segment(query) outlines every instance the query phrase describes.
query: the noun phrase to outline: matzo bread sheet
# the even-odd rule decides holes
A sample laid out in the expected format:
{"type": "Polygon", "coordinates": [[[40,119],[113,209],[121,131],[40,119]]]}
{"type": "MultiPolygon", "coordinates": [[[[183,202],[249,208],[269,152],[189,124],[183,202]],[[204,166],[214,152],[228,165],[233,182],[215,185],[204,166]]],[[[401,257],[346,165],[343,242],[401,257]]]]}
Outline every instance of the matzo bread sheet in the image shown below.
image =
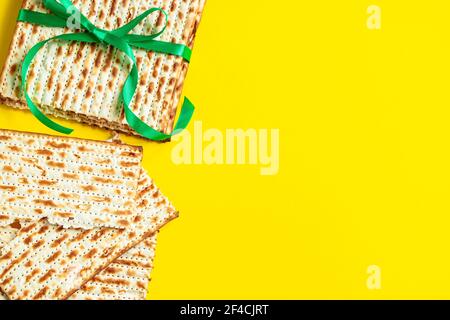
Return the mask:
{"type": "Polygon", "coordinates": [[[45,219],[31,223],[20,230],[15,238],[3,248],[0,260],[0,289],[10,300],[22,300],[29,299],[38,300],[67,299],[120,256],[157,232],[160,228],[178,215],[173,207],[161,193],[147,174],[142,173],[139,185],[137,214],[131,226],[125,229],[97,228],[86,230],[68,229],[48,223],[45,219]]]}
{"type": "Polygon", "coordinates": [[[145,300],[147,296],[150,277],[153,267],[154,260],[157,241],[156,235],[147,239],[117,259],[98,275],[93,278],[72,295],[68,300],[145,300]]]}
{"type": "Polygon", "coordinates": [[[38,220],[47,217],[50,223],[72,228],[83,228],[87,229],[97,227],[126,228],[131,224],[135,214],[137,187],[140,174],[142,157],[142,148],[111,142],[103,142],[12,131],[0,130],[0,226],[6,226],[18,219],[38,220]]]}
{"type": "MultiPolygon", "coordinates": [[[[157,235],[148,238],[118,258],[96,276],[89,281],[71,296],[69,300],[142,300],[146,299],[149,282],[154,260],[157,241],[157,235]]],[[[0,254],[3,247],[14,239],[21,226],[13,225],[14,226],[0,227],[0,254]]],[[[7,296],[0,292],[0,300],[8,300],[7,296]]]]}
{"type": "MultiPolygon", "coordinates": [[[[123,108],[119,104],[119,95],[130,70],[130,63],[123,53],[105,45],[61,42],[52,42],[40,51],[29,71],[28,78],[28,91],[33,100],[47,114],[53,115],[131,134],[136,134],[128,125],[124,117],[123,108]]],[[[178,104],[188,65],[182,58],[170,55],[150,52],[134,48],[140,77],[137,90],[130,107],[140,119],[158,131],[170,133],[173,129],[178,104]]],[[[169,14],[169,25],[159,40],[183,44],[192,47],[205,3],[203,0],[77,0],[73,4],[98,27],[109,30],[118,28],[149,8],[160,7],[169,14]]],[[[0,81],[0,101],[13,107],[27,108],[20,89],[21,81],[20,74],[21,64],[27,52],[38,42],[72,30],[37,26],[26,23],[18,22],[17,26],[0,81]]],[[[160,30],[165,20],[162,14],[157,13],[150,16],[133,30],[134,34],[149,34],[160,30]]],[[[22,8],[46,13],[41,0],[24,0],[22,8]]]]}

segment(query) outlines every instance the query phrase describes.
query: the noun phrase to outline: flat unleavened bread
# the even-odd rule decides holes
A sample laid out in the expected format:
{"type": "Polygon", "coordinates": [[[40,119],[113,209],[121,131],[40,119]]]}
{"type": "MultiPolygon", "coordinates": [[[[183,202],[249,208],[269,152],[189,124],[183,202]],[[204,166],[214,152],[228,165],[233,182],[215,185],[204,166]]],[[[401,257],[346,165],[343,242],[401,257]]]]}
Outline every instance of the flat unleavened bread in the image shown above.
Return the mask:
{"type": "Polygon", "coordinates": [[[6,226],[0,226],[0,256],[3,254],[2,249],[16,237],[17,233],[21,227],[20,222],[16,221],[11,224],[6,226]]]}
{"type": "MultiPolygon", "coordinates": [[[[17,233],[20,228],[20,224],[18,225],[15,223],[12,224],[7,226],[0,226],[0,256],[2,255],[2,251],[3,247],[9,243],[14,239],[17,234],[17,233]]],[[[0,301],[7,300],[9,299],[1,292],[0,293],[0,301]]]]}
{"type": "MultiPolygon", "coordinates": [[[[153,266],[157,241],[157,235],[148,238],[118,258],[71,296],[69,300],[144,300],[146,297],[151,273],[153,266]]],[[[14,239],[20,227],[14,226],[0,227],[0,254],[3,247],[14,239]]],[[[6,296],[0,292],[0,300],[8,300],[6,296]]]]}
{"type": "Polygon", "coordinates": [[[69,300],[145,300],[147,295],[149,283],[153,265],[157,240],[156,235],[147,239],[118,258],[100,273],[89,281],[70,297],[69,300]]]}
{"type": "Polygon", "coordinates": [[[38,300],[67,299],[86,283],[120,256],[152,235],[168,222],[177,217],[177,213],[173,207],[154,184],[147,174],[143,173],[138,186],[138,203],[137,214],[130,226],[126,229],[96,228],[88,230],[67,229],[50,224],[44,220],[33,222],[20,230],[16,238],[3,248],[3,254],[0,258],[0,290],[12,300],[20,300],[31,299],[38,300]]]}
{"type": "Polygon", "coordinates": [[[8,225],[18,219],[37,220],[41,218],[48,218],[50,223],[61,225],[65,227],[82,228],[102,227],[123,228],[129,226],[135,215],[135,200],[143,155],[142,148],[111,142],[102,142],[4,130],[0,130],[0,226],[8,225]]]}
{"type": "Polygon", "coordinates": [[[2,248],[14,239],[18,229],[15,228],[11,226],[7,226],[3,227],[0,227],[0,255],[1,253],[2,248]]]}
{"type": "MultiPolygon", "coordinates": [[[[130,69],[130,63],[124,54],[110,47],[96,44],[65,43],[53,42],[41,50],[30,69],[28,77],[28,91],[33,100],[47,114],[123,132],[129,134],[137,134],[127,125],[122,108],[119,104],[119,95],[130,69]]],[[[136,93],[130,106],[139,118],[158,131],[170,133],[173,129],[177,108],[188,66],[182,58],[170,55],[156,53],[134,48],[140,78],[136,93]]],[[[159,40],[183,44],[192,47],[206,0],[142,0],[138,1],[126,0],[119,1],[113,0],[75,0],[74,5],[98,27],[108,30],[116,29],[151,7],[160,7],[169,14],[169,25],[159,40]]],[[[21,64],[27,52],[38,42],[60,34],[74,31],[33,25],[26,23],[18,22],[7,60],[2,73],[0,85],[0,102],[14,107],[27,108],[20,87],[21,83],[20,74],[21,64]]],[[[164,22],[164,16],[158,13],[149,17],[132,31],[136,34],[149,34],[159,30],[164,22]]],[[[24,0],[22,8],[46,13],[41,0],[24,0]]]]}

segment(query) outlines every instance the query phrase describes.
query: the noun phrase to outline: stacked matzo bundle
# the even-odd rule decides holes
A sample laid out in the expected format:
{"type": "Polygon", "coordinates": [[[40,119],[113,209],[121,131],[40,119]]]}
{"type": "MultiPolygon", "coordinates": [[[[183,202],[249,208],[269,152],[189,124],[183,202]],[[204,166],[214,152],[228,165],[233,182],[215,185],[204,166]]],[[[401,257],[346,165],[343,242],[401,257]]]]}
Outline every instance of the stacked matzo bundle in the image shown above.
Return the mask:
{"type": "Polygon", "coordinates": [[[5,299],[145,299],[156,243],[156,234],[159,229],[177,216],[177,212],[141,167],[142,152],[140,148],[113,142],[98,142],[0,130],[0,289],[5,299]]]}
{"type": "MultiPolygon", "coordinates": [[[[124,118],[123,108],[119,104],[119,95],[130,69],[130,65],[124,54],[108,46],[94,44],[58,42],[51,42],[40,51],[28,73],[28,91],[31,97],[44,113],[67,119],[74,120],[130,134],[135,134],[124,118]]],[[[139,118],[158,131],[169,134],[173,129],[176,112],[188,65],[181,57],[150,52],[134,48],[140,76],[138,87],[130,107],[139,118]]],[[[116,29],[130,21],[142,12],[153,7],[159,7],[165,10],[169,15],[168,27],[159,40],[187,45],[192,48],[196,32],[206,0],[73,0],[74,5],[99,28],[110,30],[116,29]]],[[[22,62],[27,52],[37,43],[63,33],[74,32],[70,30],[45,27],[19,22],[17,26],[7,60],[2,73],[0,87],[0,102],[14,107],[28,108],[20,89],[21,82],[20,73],[22,62]]],[[[133,30],[134,34],[148,34],[160,30],[165,20],[163,14],[157,13],[150,16],[133,30]]],[[[22,8],[40,12],[47,12],[40,0],[24,0],[22,8]]]]}

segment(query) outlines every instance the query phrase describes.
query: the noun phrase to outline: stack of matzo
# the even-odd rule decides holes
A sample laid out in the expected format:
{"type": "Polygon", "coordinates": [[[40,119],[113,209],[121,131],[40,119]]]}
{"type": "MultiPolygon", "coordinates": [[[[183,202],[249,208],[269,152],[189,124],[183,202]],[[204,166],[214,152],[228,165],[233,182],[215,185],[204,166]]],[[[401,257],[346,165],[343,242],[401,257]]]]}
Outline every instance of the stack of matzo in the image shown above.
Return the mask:
{"type": "Polygon", "coordinates": [[[166,197],[164,197],[141,167],[142,152],[140,148],[112,142],[98,142],[0,130],[0,290],[4,299],[142,299],[146,297],[149,275],[152,268],[157,231],[171,220],[177,217],[177,213],[166,197]]]}
{"type": "MultiPolygon", "coordinates": [[[[74,120],[130,134],[135,134],[124,118],[123,108],[119,104],[119,94],[131,67],[124,54],[104,45],[77,43],[52,42],[41,50],[30,69],[28,79],[28,91],[31,97],[44,113],[67,119],[74,120]]],[[[166,133],[172,132],[177,108],[186,73],[189,64],[179,57],[135,49],[140,78],[136,93],[130,106],[137,116],[156,130],[166,133]]],[[[154,7],[159,7],[165,10],[169,15],[168,27],[159,40],[183,44],[192,48],[196,32],[206,0],[73,0],[74,5],[99,28],[110,30],[120,27],[148,9],[154,7]]],[[[17,26],[7,60],[3,70],[0,86],[0,102],[14,107],[27,108],[25,101],[20,89],[21,82],[20,73],[22,62],[27,52],[37,43],[63,33],[73,32],[72,30],[37,26],[32,24],[19,22],[17,26]]],[[[149,34],[160,30],[165,20],[163,14],[155,13],[139,25],[132,33],[139,34],[149,34]]],[[[24,0],[22,7],[29,10],[47,12],[40,0],[24,0]]]]}

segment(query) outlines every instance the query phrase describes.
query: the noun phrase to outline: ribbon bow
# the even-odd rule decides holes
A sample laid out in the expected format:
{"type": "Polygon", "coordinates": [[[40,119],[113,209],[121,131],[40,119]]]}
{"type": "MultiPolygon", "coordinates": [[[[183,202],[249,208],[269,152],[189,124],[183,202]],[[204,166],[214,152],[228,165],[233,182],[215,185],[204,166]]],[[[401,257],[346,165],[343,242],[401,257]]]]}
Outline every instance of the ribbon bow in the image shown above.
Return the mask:
{"type": "Polygon", "coordinates": [[[62,126],[52,121],[39,110],[27,93],[27,76],[30,65],[41,48],[51,41],[58,40],[91,43],[103,43],[114,47],[126,54],[132,63],[132,68],[124,84],[119,101],[123,102],[125,117],[130,127],[142,136],[152,140],[159,141],[166,140],[185,129],[191,120],[194,110],[193,104],[185,98],[178,121],[172,134],[166,134],[158,131],[144,123],[130,108],[130,104],[137,88],[139,76],[134,53],[132,47],[162,53],[179,56],[189,62],[191,55],[191,49],[185,45],[155,40],[167,29],[168,15],[162,8],[151,8],[140,15],[127,24],[117,29],[110,31],[98,28],[87,19],[74,5],[70,0],[43,0],[44,5],[52,14],[48,14],[22,9],[19,13],[18,21],[51,27],[67,28],[72,18],[79,17],[75,21],[83,32],[64,34],[40,42],[30,49],[23,62],[22,69],[22,91],[25,97],[29,109],[38,120],[48,127],[63,134],[71,134],[74,130],[62,126]],[[142,21],[155,12],[163,13],[166,19],[164,27],[160,31],[150,35],[129,34],[142,21]]]}

